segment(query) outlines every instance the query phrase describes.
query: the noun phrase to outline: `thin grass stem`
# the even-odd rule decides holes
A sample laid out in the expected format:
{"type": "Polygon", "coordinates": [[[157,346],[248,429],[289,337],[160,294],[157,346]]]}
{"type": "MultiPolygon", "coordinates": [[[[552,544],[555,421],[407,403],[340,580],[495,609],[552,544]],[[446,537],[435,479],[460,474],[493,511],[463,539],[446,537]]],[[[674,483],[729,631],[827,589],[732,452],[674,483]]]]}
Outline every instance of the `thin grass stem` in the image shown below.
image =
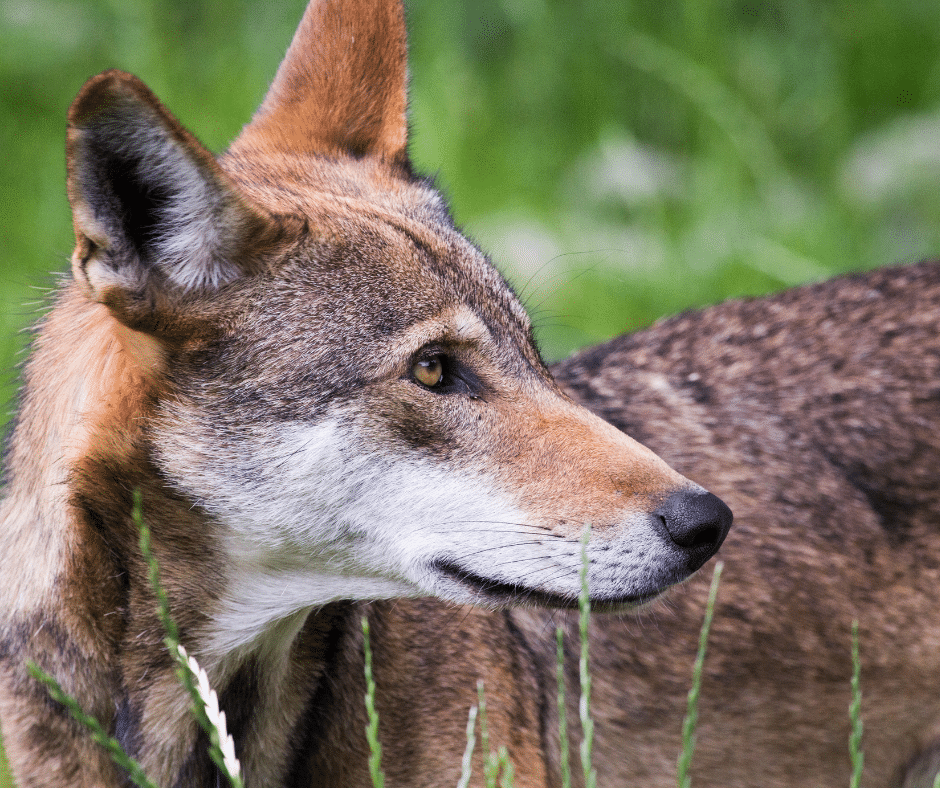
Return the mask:
{"type": "Polygon", "coordinates": [[[497,757],[498,765],[501,775],[499,782],[499,788],[514,788],[514,768],[509,758],[506,746],[500,746],[497,757]]]}
{"type": "Polygon", "coordinates": [[[490,745],[484,684],[483,680],[479,680],[477,684],[480,727],[481,735],[481,745],[485,754],[484,773],[484,780],[486,788],[497,788],[497,782],[500,768],[497,754],[491,750],[490,745]]]}
{"type": "Polygon", "coordinates": [[[94,741],[106,750],[116,765],[125,771],[133,784],[139,788],[158,788],[148,778],[140,764],[126,753],[120,743],[107,733],[97,718],[84,712],[76,700],[65,692],[55,678],[41,669],[35,662],[28,662],[27,668],[31,676],[44,684],[53,700],[65,706],[72,717],[89,730],[94,741]]]}
{"type": "Polygon", "coordinates": [[[458,781],[457,788],[467,788],[472,772],[472,757],[476,741],[476,723],[478,711],[478,706],[472,706],[469,711],[466,731],[467,743],[462,760],[462,768],[460,780],[458,781]]]}
{"type": "Polygon", "coordinates": [[[852,773],[850,781],[851,788],[859,788],[864,762],[864,754],[861,747],[863,731],[863,723],[861,717],[861,698],[860,677],[861,667],[859,651],[858,620],[854,620],[852,626],[852,676],[851,681],[852,699],[849,709],[851,728],[849,743],[850,758],[852,765],[852,773]]]}
{"type": "Polygon", "coordinates": [[[157,613],[166,633],[164,642],[177,664],[177,676],[192,701],[192,711],[198,723],[207,735],[209,742],[208,754],[215,765],[226,778],[231,788],[243,788],[240,765],[234,750],[234,741],[227,733],[224,713],[219,710],[217,694],[210,687],[207,673],[200,668],[194,657],[190,656],[180,642],[178,627],[170,613],[168,598],[161,582],[159,566],[151,547],[151,533],[143,518],[141,491],[136,489],[133,498],[132,518],[139,532],[141,553],[148,566],[148,575],[157,603],[157,613]]]}
{"type": "Polygon", "coordinates": [[[362,621],[362,627],[364,638],[364,653],[366,688],[365,700],[368,718],[368,723],[365,730],[370,752],[369,759],[369,767],[373,788],[384,788],[384,774],[381,768],[381,745],[378,739],[378,732],[379,718],[375,706],[375,692],[376,688],[372,668],[372,655],[370,639],[370,630],[367,617],[363,616],[362,621]]]}
{"type": "Polygon", "coordinates": [[[691,784],[690,770],[695,748],[698,705],[703,667],[720,579],[724,564],[719,561],[715,565],[699,640],[697,656],[694,664],[692,686],[688,694],[687,711],[682,728],[683,748],[679,757],[677,771],[677,788],[690,788],[691,784]]]}
{"type": "Polygon", "coordinates": [[[589,669],[588,633],[590,618],[590,603],[588,574],[589,562],[587,551],[591,530],[590,525],[586,525],[581,540],[581,557],[579,607],[579,630],[581,647],[579,668],[581,691],[579,706],[579,712],[583,736],[580,749],[585,788],[596,788],[596,771],[592,765],[592,754],[594,730],[594,724],[590,714],[591,679],[589,669]]]}
{"type": "Polygon", "coordinates": [[[571,788],[570,744],[568,735],[565,688],[563,629],[559,625],[556,629],[557,652],[556,650],[558,719],[562,783],[563,788],[571,788]]]}

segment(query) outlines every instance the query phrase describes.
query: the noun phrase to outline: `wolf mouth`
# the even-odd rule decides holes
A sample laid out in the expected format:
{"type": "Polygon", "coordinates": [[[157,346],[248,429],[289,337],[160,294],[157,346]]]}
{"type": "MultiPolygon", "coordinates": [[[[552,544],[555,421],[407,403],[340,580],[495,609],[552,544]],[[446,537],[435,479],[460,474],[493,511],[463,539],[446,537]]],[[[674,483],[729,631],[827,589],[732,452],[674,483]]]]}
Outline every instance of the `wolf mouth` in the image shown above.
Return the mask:
{"type": "MultiPolygon", "coordinates": [[[[519,584],[498,581],[477,574],[449,560],[440,559],[431,563],[429,567],[431,571],[444,576],[468,590],[475,596],[481,598],[475,603],[501,606],[511,605],[532,606],[565,609],[577,609],[579,605],[578,595],[557,594],[519,584]]],[[[652,601],[667,589],[663,588],[653,592],[601,598],[591,598],[591,609],[600,612],[614,612],[635,608],[652,601]]]]}

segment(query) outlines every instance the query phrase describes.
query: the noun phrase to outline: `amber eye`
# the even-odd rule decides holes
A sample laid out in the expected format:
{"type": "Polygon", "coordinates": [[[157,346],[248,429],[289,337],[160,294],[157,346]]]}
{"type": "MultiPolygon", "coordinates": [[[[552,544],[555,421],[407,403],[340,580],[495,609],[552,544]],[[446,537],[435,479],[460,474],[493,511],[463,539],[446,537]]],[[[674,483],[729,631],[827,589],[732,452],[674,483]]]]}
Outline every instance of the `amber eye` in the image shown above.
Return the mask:
{"type": "Polygon", "coordinates": [[[412,373],[417,381],[428,387],[433,387],[439,384],[443,376],[443,364],[440,356],[434,356],[434,357],[416,362],[412,369],[412,373]]]}

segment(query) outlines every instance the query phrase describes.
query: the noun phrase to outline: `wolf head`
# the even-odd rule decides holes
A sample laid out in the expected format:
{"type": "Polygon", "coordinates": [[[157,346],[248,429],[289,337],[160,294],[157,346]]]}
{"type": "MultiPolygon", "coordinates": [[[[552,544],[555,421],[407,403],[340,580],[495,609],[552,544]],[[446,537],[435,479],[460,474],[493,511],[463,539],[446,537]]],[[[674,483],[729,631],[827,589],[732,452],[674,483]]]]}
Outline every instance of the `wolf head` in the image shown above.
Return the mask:
{"type": "Polygon", "coordinates": [[[525,310],[483,253],[457,230],[438,191],[411,170],[407,153],[407,76],[404,19],[399,3],[326,0],[311,3],[263,105],[226,154],[216,160],[137,79],[121,72],[105,72],[87,83],[69,111],[68,184],[77,241],[72,270],[89,308],[99,310],[124,371],[92,387],[105,392],[86,408],[86,509],[96,509],[95,473],[123,479],[125,489],[143,475],[158,478],[161,494],[197,517],[193,539],[219,552],[218,616],[228,619],[233,646],[291,612],[335,599],[434,594],[460,603],[572,605],[578,596],[582,530],[591,524],[589,581],[595,605],[641,604],[690,575],[718,549],[731,524],[725,504],[675,472],[654,454],[565,397],[540,359],[525,310]]]}

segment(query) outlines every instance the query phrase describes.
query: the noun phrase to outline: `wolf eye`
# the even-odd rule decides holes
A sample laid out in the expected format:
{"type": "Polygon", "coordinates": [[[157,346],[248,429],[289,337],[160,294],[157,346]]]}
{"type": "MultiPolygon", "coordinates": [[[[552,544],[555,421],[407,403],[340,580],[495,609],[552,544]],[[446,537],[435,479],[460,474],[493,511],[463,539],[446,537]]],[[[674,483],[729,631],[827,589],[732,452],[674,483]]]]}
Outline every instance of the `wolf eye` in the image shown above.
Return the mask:
{"type": "Polygon", "coordinates": [[[432,388],[438,385],[442,381],[444,370],[442,356],[434,356],[434,357],[416,362],[412,368],[412,373],[417,381],[425,386],[432,388]]]}

